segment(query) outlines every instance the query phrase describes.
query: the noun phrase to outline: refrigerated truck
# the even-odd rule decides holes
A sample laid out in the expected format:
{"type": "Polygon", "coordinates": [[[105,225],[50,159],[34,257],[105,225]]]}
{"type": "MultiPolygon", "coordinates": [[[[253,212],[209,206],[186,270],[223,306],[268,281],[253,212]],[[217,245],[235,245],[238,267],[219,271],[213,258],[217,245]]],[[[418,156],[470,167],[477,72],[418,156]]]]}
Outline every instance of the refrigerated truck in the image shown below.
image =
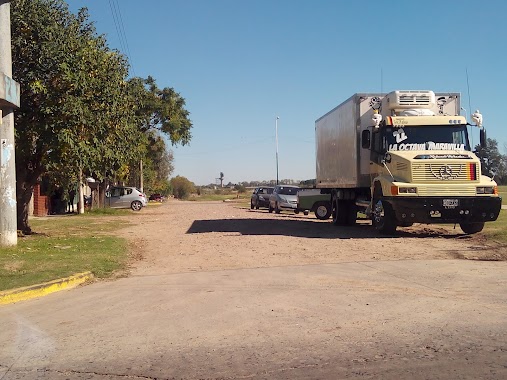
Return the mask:
{"type": "MultiPolygon", "coordinates": [[[[370,218],[375,229],[382,233],[393,234],[398,226],[410,226],[414,223],[457,223],[465,233],[472,234],[482,230],[486,222],[497,220],[501,207],[501,200],[496,182],[491,178],[482,175],[480,161],[470,146],[467,118],[460,115],[460,93],[435,93],[431,91],[394,91],[388,94],[357,93],[315,121],[316,151],[316,187],[320,192],[319,204],[322,216],[326,205],[335,225],[355,225],[358,211],[370,218]]],[[[482,125],[482,115],[477,111],[471,116],[480,129],[481,145],[486,143],[485,131],[482,125]]],[[[303,207],[315,209],[315,203],[307,202],[303,207]]],[[[304,195],[299,201],[305,202],[304,195]]]]}

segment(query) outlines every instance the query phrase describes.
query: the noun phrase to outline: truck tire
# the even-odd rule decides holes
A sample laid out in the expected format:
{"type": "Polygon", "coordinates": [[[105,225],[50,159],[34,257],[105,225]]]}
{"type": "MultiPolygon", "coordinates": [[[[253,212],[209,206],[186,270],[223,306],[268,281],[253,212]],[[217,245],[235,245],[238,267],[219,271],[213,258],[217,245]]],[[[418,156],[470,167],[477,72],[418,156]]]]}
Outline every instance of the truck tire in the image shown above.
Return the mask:
{"type": "Polygon", "coordinates": [[[334,202],[334,206],[332,211],[333,219],[333,224],[336,225],[342,225],[342,226],[346,224],[347,216],[347,203],[346,201],[335,198],[333,204],[334,202]]]}
{"type": "Polygon", "coordinates": [[[482,231],[484,227],[485,223],[484,222],[480,222],[478,223],[460,223],[460,227],[463,231],[464,233],[469,234],[474,234],[482,231]]]}
{"type": "Polygon", "coordinates": [[[379,232],[383,234],[391,235],[395,233],[397,226],[395,215],[391,205],[387,202],[381,197],[374,200],[372,219],[372,223],[375,229],[379,232]]]}
{"type": "Polygon", "coordinates": [[[317,219],[322,220],[328,220],[332,213],[332,208],[330,203],[328,202],[318,202],[315,206],[315,210],[314,212],[317,219]]]}
{"type": "Polygon", "coordinates": [[[356,224],[357,216],[358,209],[355,203],[355,201],[347,201],[346,208],[346,225],[352,226],[356,224]]]}

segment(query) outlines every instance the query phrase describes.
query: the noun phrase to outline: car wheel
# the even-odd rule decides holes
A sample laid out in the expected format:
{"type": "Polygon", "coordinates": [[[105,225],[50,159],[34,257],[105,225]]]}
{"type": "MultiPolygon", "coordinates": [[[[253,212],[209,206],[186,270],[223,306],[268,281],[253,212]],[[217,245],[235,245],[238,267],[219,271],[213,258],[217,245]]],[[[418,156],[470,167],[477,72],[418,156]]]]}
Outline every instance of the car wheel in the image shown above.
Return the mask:
{"type": "Polygon", "coordinates": [[[319,203],[315,209],[315,215],[317,219],[322,220],[328,220],[332,213],[331,204],[328,202],[321,202],[323,203],[319,203]]]}
{"type": "Polygon", "coordinates": [[[131,204],[131,209],[134,211],[140,211],[142,208],[143,207],[141,202],[139,201],[133,201],[131,204]]]}
{"type": "Polygon", "coordinates": [[[275,203],[275,207],[274,210],[276,214],[280,214],[281,210],[279,208],[278,203],[275,203]]]}

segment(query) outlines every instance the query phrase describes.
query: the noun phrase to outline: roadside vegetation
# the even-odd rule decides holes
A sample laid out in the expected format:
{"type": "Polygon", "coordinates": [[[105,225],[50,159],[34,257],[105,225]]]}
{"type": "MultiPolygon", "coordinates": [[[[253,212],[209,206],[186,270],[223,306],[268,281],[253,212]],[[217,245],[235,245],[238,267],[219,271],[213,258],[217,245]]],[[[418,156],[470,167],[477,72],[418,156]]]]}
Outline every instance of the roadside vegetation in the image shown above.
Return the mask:
{"type": "Polygon", "coordinates": [[[19,238],[17,247],[0,248],[0,291],[37,284],[76,274],[81,272],[90,271],[98,278],[105,278],[117,273],[121,273],[126,269],[129,256],[128,244],[125,239],[114,236],[115,232],[128,224],[127,215],[133,214],[126,210],[117,210],[107,209],[107,215],[100,215],[99,211],[78,215],[55,217],[35,218],[31,219],[34,234],[19,238]]]}
{"type": "Polygon", "coordinates": [[[495,222],[486,223],[483,232],[487,239],[491,240],[503,245],[507,245],[507,210],[501,210],[500,214],[498,218],[495,222]]]}
{"type": "Polygon", "coordinates": [[[498,186],[499,192],[499,194],[502,198],[502,203],[503,205],[507,205],[507,186],[503,185],[505,186],[498,186]]]}

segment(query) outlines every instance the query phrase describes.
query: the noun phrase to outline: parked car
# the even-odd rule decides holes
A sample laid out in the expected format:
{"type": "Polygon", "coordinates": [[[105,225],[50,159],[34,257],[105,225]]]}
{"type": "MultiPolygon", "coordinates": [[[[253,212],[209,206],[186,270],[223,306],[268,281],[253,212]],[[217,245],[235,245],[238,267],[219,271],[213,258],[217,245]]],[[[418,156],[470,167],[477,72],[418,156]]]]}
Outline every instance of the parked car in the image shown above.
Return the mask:
{"type": "Polygon", "coordinates": [[[112,208],[130,208],[135,211],[139,211],[140,210],[147,205],[147,196],[138,189],[134,187],[120,187],[116,186],[110,188],[106,193],[106,197],[105,201],[106,205],[112,208]]]}
{"type": "Polygon", "coordinates": [[[264,207],[268,208],[269,206],[269,198],[271,193],[272,195],[273,191],[273,187],[257,187],[253,192],[252,196],[251,197],[251,209],[255,209],[253,208],[259,209],[259,207],[264,207]]]}
{"type": "Polygon", "coordinates": [[[297,194],[300,188],[296,186],[284,185],[277,185],[274,189],[272,194],[270,195],[269,212],[275,211],[276,213],[280,213],[281,210],[290,210],[298,213],[299,211],[297,207],[297,194]]]}
{"type": "Polygon", "coordinates": [[[165,198],[163,195],[156,193],[158,194],[151,194],[149,198],[150,201],[162,202],[166,199],[165,198]]]}

